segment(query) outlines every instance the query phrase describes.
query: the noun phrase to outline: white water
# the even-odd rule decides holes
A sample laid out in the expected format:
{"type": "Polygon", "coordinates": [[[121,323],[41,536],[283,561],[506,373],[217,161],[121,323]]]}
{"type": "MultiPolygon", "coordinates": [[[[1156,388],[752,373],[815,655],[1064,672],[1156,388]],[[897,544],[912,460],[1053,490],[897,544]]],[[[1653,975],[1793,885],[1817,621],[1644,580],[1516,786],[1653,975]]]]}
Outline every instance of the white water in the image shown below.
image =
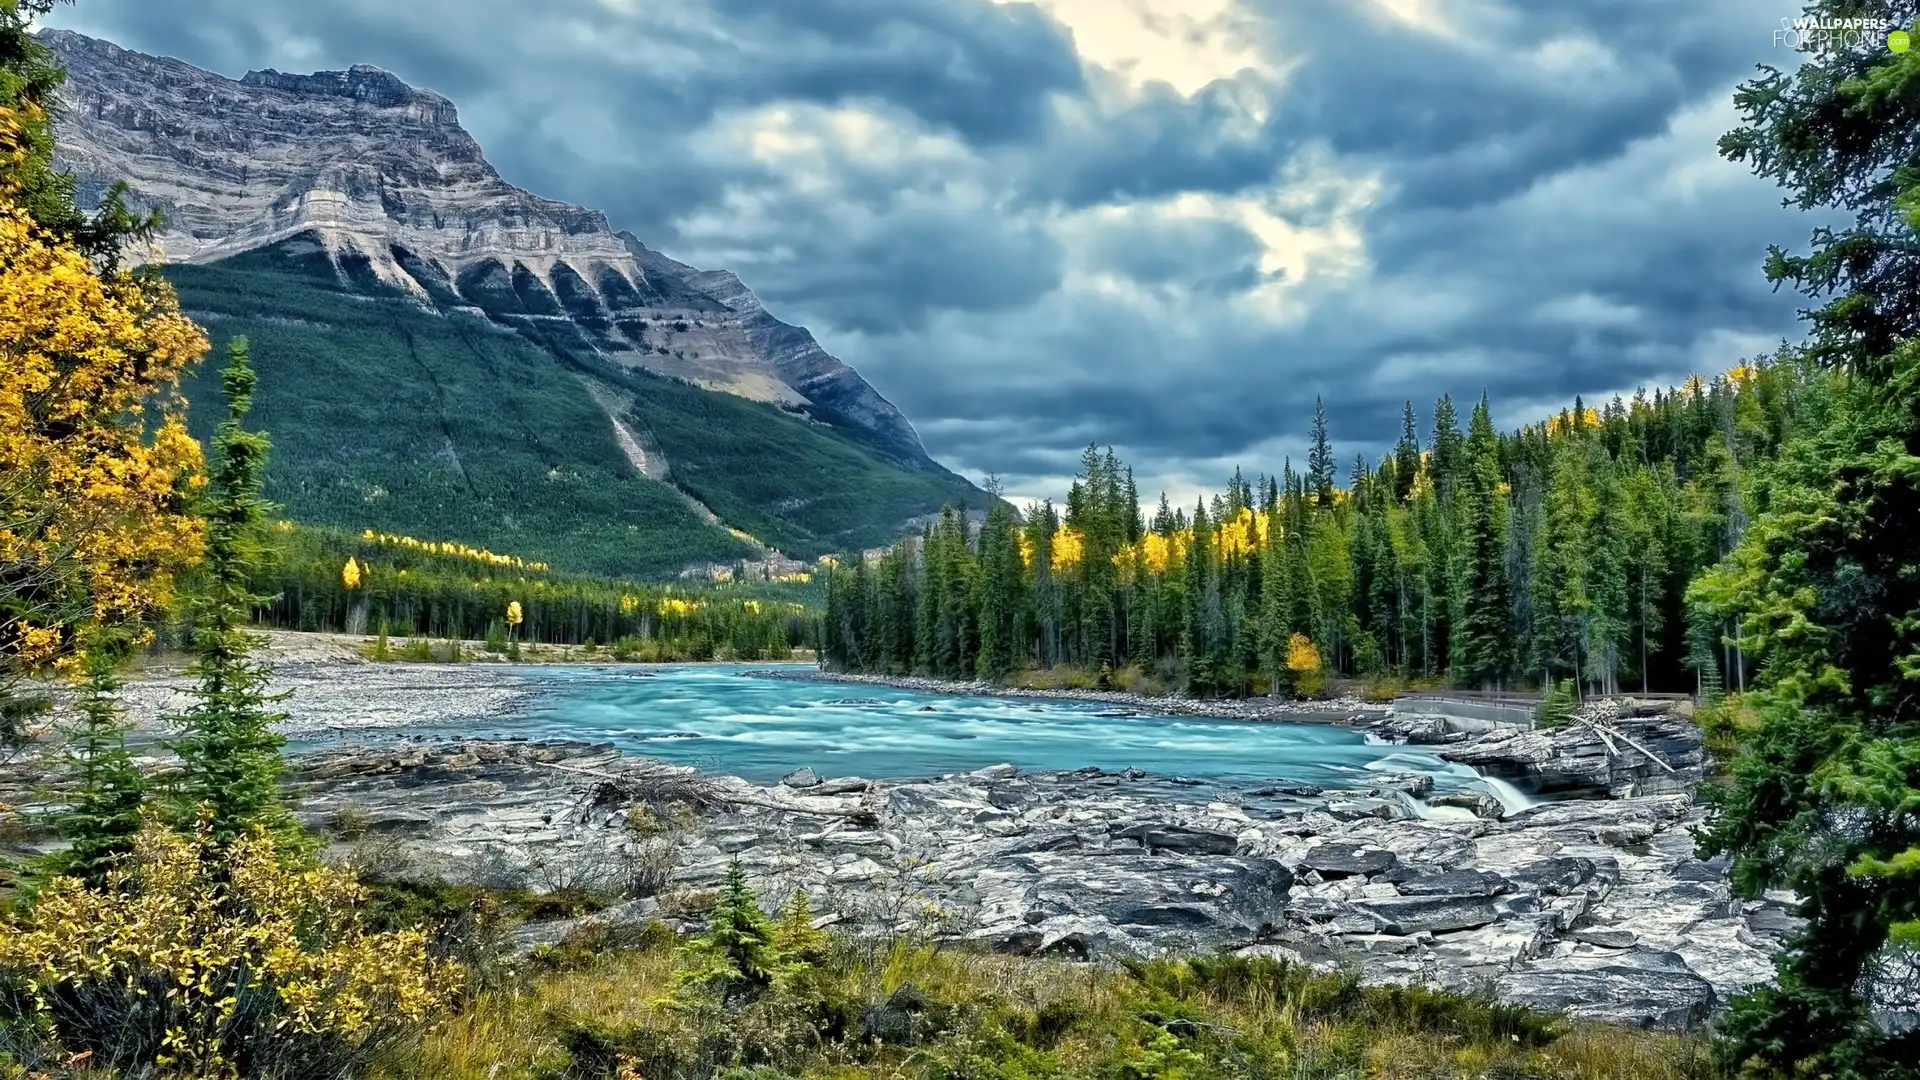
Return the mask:
{"type": "Polygon", "coordinates": [[[1479,778],[1481,784],[1489,789],[1502,806],[1506,814],[1510,815],[1540,805],[1541,801],[1526,794],[1507,781],[1499,778],[1483,776],[1479,778]]]}

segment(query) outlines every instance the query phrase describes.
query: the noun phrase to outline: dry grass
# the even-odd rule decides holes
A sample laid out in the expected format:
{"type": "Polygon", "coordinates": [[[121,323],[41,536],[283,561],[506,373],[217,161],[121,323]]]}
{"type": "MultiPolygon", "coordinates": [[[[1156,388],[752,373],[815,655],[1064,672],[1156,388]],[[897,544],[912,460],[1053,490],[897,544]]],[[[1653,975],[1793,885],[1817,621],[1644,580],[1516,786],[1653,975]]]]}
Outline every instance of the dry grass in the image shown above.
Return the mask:
{"type": "Polygon", "coordinates": [[[1125,1080],[1538,1078],[1542,1080],[1715,1080],[1705,1043],[1695,1038],[1576,1023],[1428,991],[1362,990],[1347,980],[1256,962],[1155,963],[1127,970],[921,946],[838,941],[831,955],[794,985],[758,1001],[725,1006],[676,991],[677,952],[669,945],[593,957],[585,968],[547,973],[475,999],[461,1016],[381,1063],[380,1080],[566,1080],[616,1076],[623,1066],[650,1080],[706,1078],[837,1080],[1125,1080]]]}

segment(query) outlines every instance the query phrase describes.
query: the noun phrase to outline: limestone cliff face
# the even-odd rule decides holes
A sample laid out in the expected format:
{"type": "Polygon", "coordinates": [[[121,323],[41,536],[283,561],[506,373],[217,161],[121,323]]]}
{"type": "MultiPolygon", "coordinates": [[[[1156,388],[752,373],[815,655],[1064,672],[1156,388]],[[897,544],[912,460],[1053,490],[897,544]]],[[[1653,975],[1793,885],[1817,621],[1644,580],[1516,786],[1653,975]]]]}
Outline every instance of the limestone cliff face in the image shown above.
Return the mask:
{"type": "Polygon", "coordinates": [[[909,464],[936,470],[905,417],[849,367],[826,352],[805,329],[781,322],[730,272],[703,272],[665,257],[610,225],[603,213],[536,196],[503,181],[459,122],[454,103],[371,66],[305,75],[252,71],[239,81],[67,31],[49,29],[41,37],[70,68],[58,133],[61,164],[80,179],[83,202],[97,200],[115,180],[128,183],[138,203],[163,209],[168,225],[156,255],[167,261],[208,262],[292,240],[316,241],[348,279],[386,283],[440,309],[474,308],[551,348],[574,350],[796,410],[845,428],[909,464]]]}

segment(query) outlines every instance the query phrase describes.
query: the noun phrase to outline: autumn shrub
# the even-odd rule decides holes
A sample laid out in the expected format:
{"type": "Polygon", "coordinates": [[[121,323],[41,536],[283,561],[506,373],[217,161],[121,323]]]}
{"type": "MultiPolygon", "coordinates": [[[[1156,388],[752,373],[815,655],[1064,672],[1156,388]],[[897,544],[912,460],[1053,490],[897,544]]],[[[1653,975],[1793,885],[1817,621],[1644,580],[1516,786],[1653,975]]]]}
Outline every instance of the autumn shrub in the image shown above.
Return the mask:
{"type": "Polygon", "coordinates": [[[1289,638],[1286,668],[1291,677],[1290,684],[1295,696],[1309,699],[1324,696],[1327,688],[1327,675],[1318,647],[1303,634],[1295,633],[1289,638]]]}
{"type": "Polygon", "coordinates": [[[204,825],[192,835],[176,834],[150,818],[131,855],[97,891],[72,878],[55,878],[39,892],[35,905],[0,931],[0,991],[10,1012],[44,1038],[42,1052],[84,1056],[92,1065],[128,1076],[290,1080],[347,1076],[387,1046],[438,1019],[459,972],[456,965],[432,958],[422,930],[369,932],[356,909],[367,895],[349,872],[306,862],[283,862],[273,836],[259,829],[223,849],[204,825]]]}

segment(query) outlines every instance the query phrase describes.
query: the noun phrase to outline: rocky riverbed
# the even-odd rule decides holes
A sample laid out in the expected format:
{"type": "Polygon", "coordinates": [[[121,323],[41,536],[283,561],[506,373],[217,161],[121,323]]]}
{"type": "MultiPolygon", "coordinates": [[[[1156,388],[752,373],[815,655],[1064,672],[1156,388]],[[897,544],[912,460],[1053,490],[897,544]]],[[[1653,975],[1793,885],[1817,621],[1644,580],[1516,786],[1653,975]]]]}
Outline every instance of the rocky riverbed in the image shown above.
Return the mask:
{"type": "MultiPolygon", "coordinates": [[[[1623,1022],[1679,1026],[1703,1021],[1736,989],[1771,976],[1769,956],[1794,923],[1784,897],[1744,904],[1730,895],[1723,866],[1692,858],[1698,812],[1686,790],[1635,793],[1645,769],[1670,776],[1655,763],[1595,765],[1583,748],[1596,738],[1584,730],[1459,738],[1448,749],[1519,777],[1581,777],[1581,793],[1622,796],[1560,801],[1505,815],[1497,800],[1458,796],[1432,806],[1430,776],[1385,777],[1360,790],[1208,785],[1129,770],[1022,774],[1010,765],[908,783],[797,775],[769,786],[646,761],[591,744],[489,742],[325,750],[298,758],[296,776],[311,823],[359,837],[349,847],[376,870],[551,889],[572,886],[622,890],[639,898],[583,921],[617,927],[659,917],[692,925],[733,859],[739,859],[769,902],[806,888],[821,919],[864,932],[934,933],[1010,951],[1094,957],[1225,948],[1359,970],[1365,979],[1491,989],[1505,1000],[1623,1022]]],[[[580,920],[525,927],[521,944],[556,940],[582,926],[580,920]]],[[[1658,753],[1657,718],[1617,728],[1658,753]]],[[[1399,718],[1401,735],[1422,724],[1399,718]]]]}

